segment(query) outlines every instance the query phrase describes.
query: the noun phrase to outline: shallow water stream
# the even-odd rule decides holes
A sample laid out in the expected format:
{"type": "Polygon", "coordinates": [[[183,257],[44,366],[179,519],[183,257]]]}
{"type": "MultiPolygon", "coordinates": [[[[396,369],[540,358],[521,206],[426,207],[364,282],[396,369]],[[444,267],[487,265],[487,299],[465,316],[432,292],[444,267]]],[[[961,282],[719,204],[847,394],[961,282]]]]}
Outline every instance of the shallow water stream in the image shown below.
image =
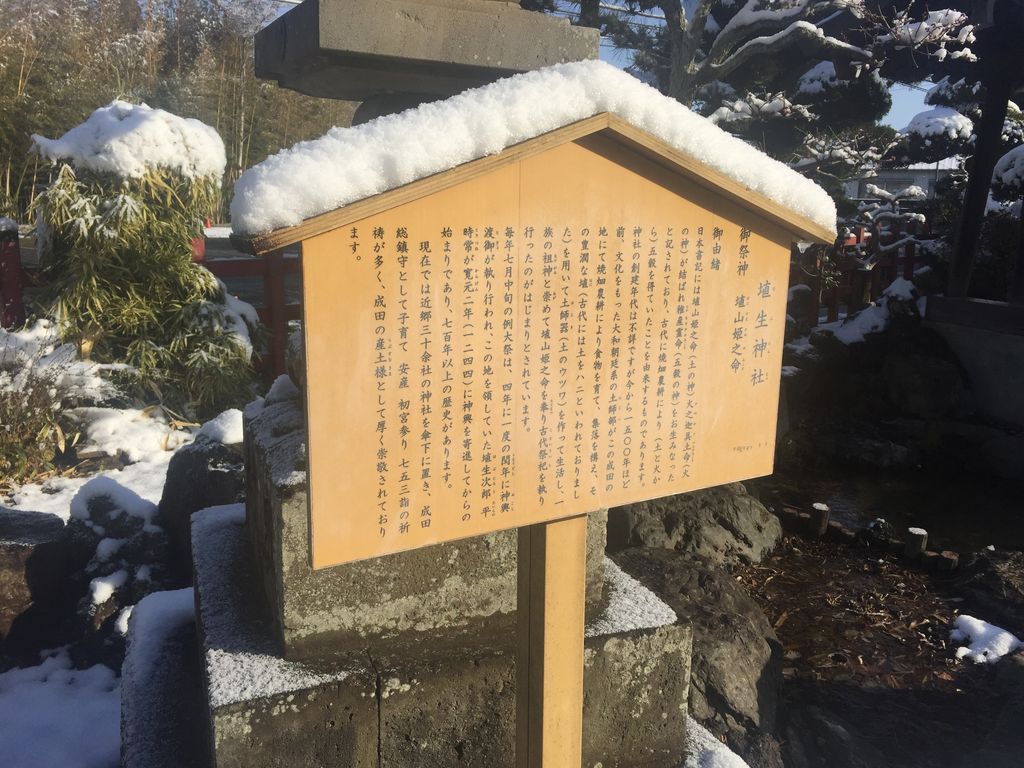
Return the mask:
{"type": "Polygon", "coordinates": [[[912,525],[929,531],[929,548],[969,552],[992,545],[999,549],[1024,550],[1024,481],[1016,483],[968,475],[955,476],[921,472],[907,473],[851,471],[844,472],[812,470],[801,474],[782,472],[751,482],[765,504],[786,504],[804,509],[816,501],[830,505],[832,519],[857,530],[878,517],[886,519],[899,533],[912,525]]]}

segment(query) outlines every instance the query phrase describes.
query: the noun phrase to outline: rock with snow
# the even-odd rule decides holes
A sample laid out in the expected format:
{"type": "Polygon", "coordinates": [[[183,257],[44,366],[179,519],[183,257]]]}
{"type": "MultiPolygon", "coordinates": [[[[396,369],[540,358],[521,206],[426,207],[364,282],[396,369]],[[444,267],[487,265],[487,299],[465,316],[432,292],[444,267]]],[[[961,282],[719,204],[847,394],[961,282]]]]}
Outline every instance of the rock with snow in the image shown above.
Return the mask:
{"type": "Polygon", "coordinates": [[[159,503],[157,518],[160,526],[167,531],[177,555],[177,567],[183,573],[191,573],[191,555],[190,518],[195,513],[208,507],[237,503],[245,498],[245,466],[241,443],[241,412],[233,409],[204,424],[195,442],[180,449],[173,456],[168,467],[166,481],[159,503]],[[211,435],[239,439],[230,441],[211,438],[211,435]]]}
{"type": "Polygon", "coordinates": [[[241,444],[243,440],[243,415],[241,410],[232,408],[224,411],[214,418],[204,423],[196,434],[197,439],[202,438],[227,445],[234,445],[241,444]]]}
{"type": "Polygon", "coordinates": [[[744,563],[759,562],[773,550],[781,537],[781,527],[778,520],[738,482],[718,487],[641,502],[609,510],[608,533],[608,546],[612,550],[638,546],[663,548],[701,555],[720,563],[744,563]]]}
{"type": "Polygon", "coordinates": [[[63,582],[67,575],[67,555],[63,539],[64,522],[54,515],[13,510],[0,506],[0,651],[16,654],[31,648],[58,645],[59,639],[54,633],[62,592],[63,582]]]}
{"type": "Polygon", "coordinates": [[[953,628],[950,633],[950,640],[959,646],[955,654],[957,659],[968,659],[976,663],[994,663],[1003,657],[1024,647],[1021,640],[1005,629],[968,615],[961,615],[955,619],[953,628]]]}
{"type": "Polygon", "coordinates": [[[134,105],[117,99],[105,107],[97,109],[84,122],[70,130],[58,139],[48,139],[38,135],[32,137],[35,146],[42,156],[53,161],[68,161],[78,169],[111,174],[123,178],[139,178],[150,172],[159,170],[175,172],[187,178],[208,177],[220,178],[227,163],[223,142],[213,128],[195,119],[182,118],[160,109],[154,109],[144,104],[134,105]]]}
{"type": "Polygon", "coordinates": [[[961,557],[959,569],[954,578],[953,584],[956,594],[964,599],[963,608],[976,615],[982,615],[995,623],[1008,629],[1018,637],[1024,637],[1024,552],[993,550],[967,554],[961,557]]]}
{"type": "Polygon", "coordinates": [[[12,233],[16,235],[20,231],[17,222],[10,218],[6,217],[0,217],[0,235],[3,235],[12,233]]]}
{"type": "Polygon", "coordinates": [[[810,180],[718,128],[675,101],[614,66],[597,60],[558,65],[522,74],[394,115],[385,116],[353,128],[336,128],[315,141],[302,142],[271,157],[246,171],[236,184],[231,209],[233,228],[239,234],[256,234],[286,226],[484,156],[496,154],[513,145],[602,112],[610,112],[781,205],[832,231],[835,227],[836,209],[830,196],[810,180]]]}
{"type": "Polygon", "coordinates": [[[126,655],[122,671],[121,696],[121,765],[125,768],[200,768],[211,763],[207,750],[205,704],[203,698],[194,613],[193,589],[185,589],[156,592],[142,599],[132,610],[128,630],[126,655]]]}

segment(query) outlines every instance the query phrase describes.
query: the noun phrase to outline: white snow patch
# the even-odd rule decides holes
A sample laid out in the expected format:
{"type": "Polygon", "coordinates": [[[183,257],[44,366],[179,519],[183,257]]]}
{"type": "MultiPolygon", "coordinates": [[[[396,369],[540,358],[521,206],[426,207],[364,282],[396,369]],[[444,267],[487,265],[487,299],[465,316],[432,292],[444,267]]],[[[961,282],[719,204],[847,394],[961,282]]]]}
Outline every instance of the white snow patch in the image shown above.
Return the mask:
{"type": "Polygon", "coordinates": [[[212,441],[230,445],[243,443],[243,415],[240,409],[228,409],[211,420],[204,423],[197,433],[196,437],[204,436],[212,441]]]}
{"type": "Polygon", "coordinates": [[[810,95],[820,93],[839,84],[834,63],[826,60],[820,62],[798,78],[797,92],[810,95]]]}
{"type": "Polygon", "coordinates": [[[888,307],[889,300],[904,301],[912,301],[916,292],[915,284],[904,278],[900,277],[884,290],[880,303],[870,305],[856,314],[845,319],[831,323],[821,324],[819,328],[831,331],[837,340],[844,344],[851,344],[865,341],[867,335],[883,331],[890,325],[891,313],[888,307]]]}
{"type": "MultiPolygon", "coordinates": [[[[113,514],[126,513],[134,517],[142,518],[146,523],[150,523],[157,512],[157,502],[142,497],[132,489],[124,485],[110,475],[100,475],[93,477],[82,484],[70,502],[70,517],[85,521],[90,519],[89,503],[92,499],[102,497],[109,499],[114,508],[113,514]]],[[[165,476],[161,478],[161,494],[163,481],[165,476]]]]}
{"type": "Polygon", "coordinates": [[[908,532],[913,535],[920,536],[927,536],[927,530],[917,527],[908,527],[908,532]]]}
{"type": "Polygon", "coordinates": [[[275,379],[267,393],[264,401],[267,405],[287,400],[293,400],[298,397],[300,393],[298,389],[288,374],[282,374],[275,378],[275,379]]]}
{"type": "Polygon", "coordinates": [[[297,224],[306,219],[484,156],[496,154],[513,145],[602,112],[610,112],[742,184],[833,232],[837,215],[831,197],[815,183],[731,135],[627,73],[607,63],[595,60],[558,65],[518,75],[395,115],[388,115],[353,128],[335,128],[319,139],[301,143],[280,152],[246,171],[237,182],[230,212],[235,233],[254,234],[297,224]]]}
{"type": "Polygon", "coordinates": [[[129,622],[134,606],[128,606],[123,608],[119,614],[114,626],[117,633],[123,637],[127,635],[129,628],[129,622]]]}
{"type": "Polygon", "coordinates": [[[128,572],[122,569],[105,576],[94,578],[90,583],[90,592],[92,605],[101,605],[111,598],[117,589],[121,588],[127,583],[128,577],[128,572]]]}
{"type": "Polygon", "coordinates": [[[0,232],[12,232],[16,233],[20,231],[17,222],[10,218],[6,217],[0,217],[0,232]]]}
{"type": "Polygon", "coordinates": [[[720,741],[703,726],[688,715],[687,719],[686,760],[682,768],[749,768],[748,764],[720,741]]]}
{"type": "Polygon", "coordinates": [[[821,502],[816,502],[812,504],[812,508],[818,511],[825,512],[831,511],[828,504],[821,502]]]}
{"type": "Polygon", "coordinates": [[[783,378],[792,378],[798,375],[801,369],[799,367],[790,365],[784,365],[781,370],[781,374],[783,378]]]}
{"type": "Polygon", "coordinates": [[[123,455],[131,462],[141,461],[161,451],[170,451],[191,440],[190,432],[175,429],[169,425],[160,409],[119,409],[94,407],[73,409],[68,412],[75,420],[85,425],[85,440],[79,448],[79,453],[98,452],[111,456],[123,455]]]}
{"type": "Polygon", "coordinates": [[[1002,657],[1023,647],[1022,641],[1006,630],[969,615],[961,615],[956,618],[949,638],[956,643],[968,643],[956,649],[956,659],[967,658],[976,663],[993,663],[1002,657]]]}
{"type": "Polygon", "coordinates": [[[31,377],[40,378],[52,384],[55,397],[102,399],[117,394],[116,389],[99,375],[102,370],[128,369],[124,364],[99,364],[78,360],[75,345],[60,343],[57,325],[49,319],[40,319],[24,329],[13,331],[0,328],[0,389],[17,390],[24,388],[31,377]]]}
{"type": "Polygon", "coordinates": [[[1024,189],[1024,144],[1014,148],[999,158],[995,165],[993,175],[993,181],[1009,189],[1020,190],[1024,189]]]}
{"type": "Polygon", "coordinates": [[[67,650],[61,650],[46,658],[41,665],[10,670],[0,675],[0,742],[3,746],[2,762],[5,768],[37,768],[41,766],[60,766],[80,768],[107,768],[120,764],[120,683],[114,671],[101,664],[80,670],[75,670],[67,650]]]}
{"type": "Polygon", "coordinates": [[[922,112],[914,116],[901,133],[908,134],[915,134],[924,138],[944,135],[951,139],[969,139],[972,134],[974,126],[972,120],[950,107],[940,106],[922,112]]]}
{"type": "Polygon", "coordinates": [[[35,134],[32,139],[42,156],[54,161],[69,160],[76,168],[109,173],[125,178],[138,178],[153,170],[170,170],[189,178],[213,176],[218,178],[223,174],[226,163],[224,144],[216,130],[196,119],[179,117],[166,111],[116,100],[105,107],[97,109],[82,123],[54,141],[35,134]]]}
{"type": "Polygon", "coordinates": [[[95,551],[95,556],[98,561],[107,561],[123,547],[128,539],[103,538],[98,544],[95,551]]]}
{"type": "Polygon", "coordinates": [[[251,305],[229,293],[225,284],[218,278],[218,283],[224,295],[224,305],[222,309],[227,328],[235,337],[237,343],[243,350],[247,358],[251,359],[254,350],[251,338],[250,328],[255,329],[259,324],[259,318],[257,310],[251,305]]]}

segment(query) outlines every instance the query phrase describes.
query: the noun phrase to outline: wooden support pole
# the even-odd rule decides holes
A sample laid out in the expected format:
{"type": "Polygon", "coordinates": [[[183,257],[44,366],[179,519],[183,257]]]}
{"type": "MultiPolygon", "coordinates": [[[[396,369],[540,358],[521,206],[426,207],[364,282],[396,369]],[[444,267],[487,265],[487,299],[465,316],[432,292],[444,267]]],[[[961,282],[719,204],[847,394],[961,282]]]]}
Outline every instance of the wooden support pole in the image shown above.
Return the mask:
{"type": "Polygon", "coordinates": [[[518,551],[516,761],[516,768],[577,768],[582,762],[583,649],[585,611],[586,537],[586,514],[580,516],[519,528],[518,551]]]}
{"type": "Polygon", "coordinates": [[[913,559],[921,558],[927,549],[928,539],[928,535],[926,530],[919,528],[908,528],[904,535],[904,553],[906,557],[913,559]]]}

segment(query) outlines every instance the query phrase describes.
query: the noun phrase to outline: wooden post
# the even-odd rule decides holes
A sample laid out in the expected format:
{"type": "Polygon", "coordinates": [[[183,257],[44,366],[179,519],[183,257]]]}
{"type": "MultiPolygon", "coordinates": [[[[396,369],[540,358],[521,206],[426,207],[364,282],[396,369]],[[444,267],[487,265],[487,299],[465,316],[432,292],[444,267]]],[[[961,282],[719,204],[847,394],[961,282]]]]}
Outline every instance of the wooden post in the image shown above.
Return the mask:
{"type": "Polygon", "coordinates": [[[518,550],[516,760],[516,768],[577,768],[582,762],[583,650],[584,631],[587,517],[583,515],[519,528],[518,550]]]}

